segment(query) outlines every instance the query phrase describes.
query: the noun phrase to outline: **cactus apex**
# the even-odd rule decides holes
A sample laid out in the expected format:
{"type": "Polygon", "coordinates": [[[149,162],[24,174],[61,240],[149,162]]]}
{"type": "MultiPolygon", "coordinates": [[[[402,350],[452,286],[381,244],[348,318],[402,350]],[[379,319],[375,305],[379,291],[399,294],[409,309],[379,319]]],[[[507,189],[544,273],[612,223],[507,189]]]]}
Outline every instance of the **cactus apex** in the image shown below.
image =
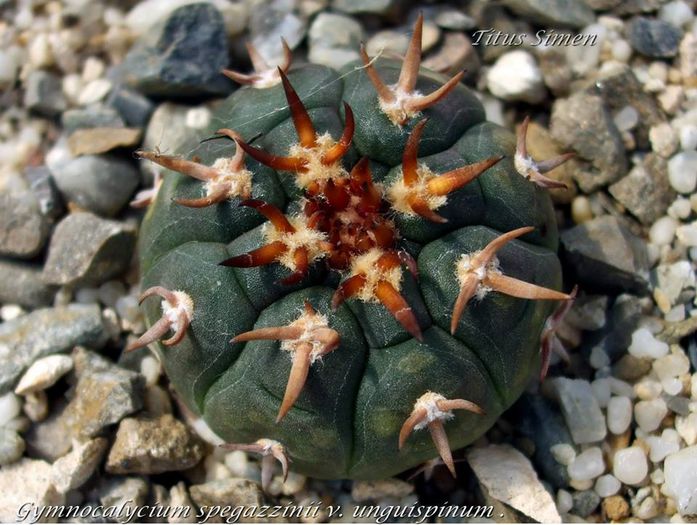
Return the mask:
{"type": "Polygon", "coordinates": [[[421,62],[422,30],[423,26],[423,14],[419,14],[414,26],[413,33],[404,60],[397,83],[389,86],[385,84],[373,66],[373,60],[369,57],[363,44],[360,48],[360,55],[365,67],[366,72],[378,95],[379,105],[384,114],[396,125],[401,127],[411,118],[417,115],[425,109],[435,104],[445,97],[459,82],[464,75],[464,71],[457,74],[435,91],[427,95],[422,95],[415,89],[421,62]]]}
{"type": "Polygon", "coordinates": [[[534,227],[523,227],[507,232],[492,240],[483,250],[468,254],[463,254],[457,262],[455,273],[460,286],[460,292],[455,303],[451,320],[451,334],[455,333],[457,326],[465,307],[472,297],[482,298],[490,291],[494,290],[517,298],[563,300],[569,299],[570,295],[522,281],[505,275],[500,270],[496,253],[506,244],[510,241],[534,230],[534,227]]]}
{"type": "Polygon", "coordinates": [[[182,291],[171,291],[161,286],[153,286],[141,294],[138,302],[142,303],[147,297],[158,296],[162,298],[162,317],[135,341],[129,344],[124,351],[129,352],[145,346],[163,337],[171,329],[175,334],[161,343],[166,346],[172,346],[180,342],[183,338],[193,318],[194,305],[190,296],[182,291]]]}
{"type": "Polygon", "coordinates": [[[517,143],[514,164],[516,171],[522,176],[543,188],[551,189],[562,188],[567,189],[567,185],[543,175],[561,165],[575,156],[573,152],[560,155],[544,161],[537,162],[528,154],[526,141],[528,126],[531,119],[527,115],[523,122],[520,126],[517,132],[517,143]]]}
{"type": "Polygon", "coordinates": [[[267,493],[272,479],[274,459],[281,464],[284,484],[287,479],[288,472],[289,459],[284,445],[276,440],[261,438],[254,443],[248,444],[222,444],[221,448],[231,451],[240,451],[256,453],[262,455],[261,468],[261,473],[262,489],[267,493]]]}
{"type": "Polygon", "coordinates": [[[399,449],[401,450],[410,434],[417,430],[428,428],[440,457],[454,478],[456,476],[454,464],[450,447],[444,427],[443,422],[453,418],[452,410],[463,409],[481,415],[485,414],[483,409],[473,402],[462,399],[449,400],[440,394],[428,391],[418,398],[410,415],[405,421],[400,431],[399,438],[399,449]]]}
{"type": "Polygon", "coordinates": [[[298,398],[305,384],[311,364],[337,348],[340,343],[340,335],[336,330],[329,328],[327,317],[320,314],[306,300],[304,311],[297,319],[285,326],[261,328],[240,334],[232,339],[231,343],[236,343],[257,340],[281,340],[281,349],[291,353],[292,365],[283,400],[276,420],[277,424],[282,420],[298,398]]]}

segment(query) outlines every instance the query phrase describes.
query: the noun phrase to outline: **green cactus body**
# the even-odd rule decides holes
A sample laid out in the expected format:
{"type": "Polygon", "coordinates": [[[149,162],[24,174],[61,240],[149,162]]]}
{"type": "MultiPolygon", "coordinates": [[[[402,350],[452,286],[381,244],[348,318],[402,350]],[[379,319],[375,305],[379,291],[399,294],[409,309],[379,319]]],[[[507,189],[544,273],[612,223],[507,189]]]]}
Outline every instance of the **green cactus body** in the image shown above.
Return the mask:
{"type": "MultiPolygon", "coordinates": [[[[385,188],[401,176],[402,155],[410,133],[421,118],[428,117],[419,146],[419,162],[437,174],[499,155],[507,156],[470,183],[449,195],[446,204],[436,211],[449,221],[437,224],[418,215],[396,212],[385,205],[380,214],[395,225],[395,248],[405,249],[417,262],[418,277],[402,272],[399,292],[410,306],[424,337],[417,341],[380,302],[350,298],[334,310],[331,304],[338,284],[345,275],[318,258],[298,283],[278,284],[291,272],[279,263],[247,268],[220,266],[220,262],[265,245],[265,219],[257,210],[240,206],[240,197],[202,208],[182,207],[172,199],[200,197],[202,182],[169,171],[141,226],[140,249],[143,287],[158,286],[187,292],[193,303],[193,318],[183,339],[172,346],[154,345],[180,398],[225,441],[248,443],[266,437],[283,443],[295,471],[320,478],[374,479],[390,476],[436,456],[429,432],[415,432],[399,450],[399,430],[420,396],[428,391],[477,403],[487,415],[459,411],[444,425],[452,449],[463,447],[482,435],[521,393],[533,368],[537,366],[541,331],[554,302],[519,299],[493,292],[468,304],[452,336],[449,323],[459,287],[454,269],[461,254],[476,252],[497,236],[518,227],[533,226],[536,230],[506,244],[497,255],[503,273],[545,287],[557,288],[562,284],[553,207],[546,191],[520,176],[513,166],[515,138],[503,128],[484,121],[484,110],[472,92],[459,83],[445,98],[401,126],[392,123],[379,108],[376,93],[359,62],[348,66],[341,74],[322,66],[304,65],[291,69],[287,77],[305,106],[319,136],[326,131],[338,140],[345,123],[344,101],[354,110],[355,132],[350,150],[340,161],[348,172],[362,157],[368,157],[373,180],[385,188]],[[341,337],[338,347],[311,366],[304,388],[283,421],[275,423],[293,361],[277,339],[230,343],[234,336],[253,329],[289,325],[301,315],[306,300],[341,337]]],[[[218,109],[208,137],[221,128],[231,128],[246,140],[260,136],[255,145],[272,154],[285,155],[299,140],[281,84],[263,89],[246,86],[236,91],[218,109]]],[[[271,203],[290,216],[302,210],[302,192],[293,173],[273,170],[248,157],[245,166],[252,174],[251,198],[271,203]]],[[[235,153],[235,144],[227,139],[203,142],[194,153],[206,166],[235,153]]],[[[374,66],[386,83],[396,82],[402,62],[379,58],[374,66]]],[[[447,78],[421,70],[416,89],[427,94],[442,85],[447,78]]],[[[143,303],[149,326],[162,316],[161,302],[148,300],[143,303]]]]}

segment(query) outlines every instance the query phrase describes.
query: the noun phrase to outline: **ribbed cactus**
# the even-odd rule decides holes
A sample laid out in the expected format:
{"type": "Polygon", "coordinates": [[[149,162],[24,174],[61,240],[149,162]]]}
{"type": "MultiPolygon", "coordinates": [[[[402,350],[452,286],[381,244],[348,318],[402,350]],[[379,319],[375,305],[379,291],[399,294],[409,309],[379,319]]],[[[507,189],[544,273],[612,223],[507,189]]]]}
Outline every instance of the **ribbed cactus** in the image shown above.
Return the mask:
{"type": "MultiPolygon", "coordinates": [[[[290,66],[290,51],[284,66],[271,70],[251,47],[254,74],[225,73],[244,84],[219,107],[208,137],[189,159],[141,151],[140,156],[168,168],[144,220],[140,239],[145,311],[150,329],[128,349],[153,343],[180,398],[232,447],[264,454],[267,475],[274,458],[298,472],[322,478],[384,478],[439,455],[453,472],[451,450],[466,445],[486,431],[521,392],[539,361],[543,325],[556,303],[571,296],[557,291],[561,283],[554,212],[545,188],[553,184],[543,174],[566,157],[536,163],[526,154],[524,126],[517,140],[505,129],[487,122],[480,102],[459,80],[420,69],[422,19],[418,20],[404,61],[367,57],[339,72],[317,65],[290,66]]],[[[546,325],[543,355],[554,346],[553,324],[546,325]]]]}

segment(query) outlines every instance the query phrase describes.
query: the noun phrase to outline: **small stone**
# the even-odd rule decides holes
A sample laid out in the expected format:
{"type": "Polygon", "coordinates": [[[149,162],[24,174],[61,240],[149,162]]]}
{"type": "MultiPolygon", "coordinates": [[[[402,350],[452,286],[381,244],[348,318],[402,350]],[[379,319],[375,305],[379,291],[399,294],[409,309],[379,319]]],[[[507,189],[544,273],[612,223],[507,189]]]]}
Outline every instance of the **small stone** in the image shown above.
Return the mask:
{"type": "Polygon", "coordinates": [[[0,470],[0,521],[10,523],[17,522],[19,507],[28,502],[39,507],[46,505],[62,505],[64,501],[63,497],[53,487],[50,476],[52,469],[51,464],[41,460],[25,458],[4,467],[0,470]],[[21,498],[18,498],[18,488],[21,492],[21,498]]]}
{"type": "Polygon", "coordinates": [[[100,310],[96,305],[70,305],[53,308],[39,309],[17,319],[0,324],[0,359],[4,363],[0,370],[0,395],[13,388],[15,382],[28,366],[41,357],[68,351],[76,345],[84,344],[98,349],[107,341],[100,310]]]}
{"type": "Polygon", "coordinates": [[[197,464],[203,456],[205,448],[203,444],[186,426],[169,415],[165,414],[155,419],[135,418],[127,418],[121,421],[106,463],[106,471],[115,474],[158,474],[164,472],[188,469],[197,464]]]}
{"type": "Polygon", "coordinates": [[[70,356],[57,354],[37,359],[23,375],[15,389],[15,393],[19,395],[25,395],[33,392],[45,390],[54,384],[73,367],[73,362],[70,356]]]}
{"type": "Polygon", "coordinates": [[[309,30],[308,36],[309,42],[309,51],[308,58],[310,62],[316,63],[339,69],[349,62],[359,59],[357,49],[364,37],[363,29],[359,23],[352,18],[343,15],[331,13],[320,13],[314,20],[309,30]]]}
{"type": "Polygon", "coordinates": [[[37,255],[43,248],[49,235],[50,223],[40,209],[39,202],[31,192],[25,192],[17,194],[11,194],[5,190],[0,192],[0,255],[6,255],[19,258],[31,258],[37,255]]]}
{"type": "Polygon", "coordinates": [[[370,57],[375,56],[384,52],[393,52],[403,54],[406,50],[409,43],[409,36],[403,32],[391,30],[383,30],[377,32],[369,38],[366,44],[366,51],[370,57]]]}
{"type": "Polygon", "coordinates": [[[659,428],[661,422],[668,412],[667,406],[664,400],[660,398],[651,400],[639,401],[634,408],[634,417],[639,427],[645,432],[651,432],[659,428]]]}
{"type": "Polygon", "coordinates": [[[516,50],[503,54],[490,69],[487,74],[487,87],[492,94],[506,101],[522,101],[534,104],[538,103],[545,98],[544,84],[541,72],[534,58],[529,52],[522,50],[516,50]]]}
{"type": "Polygon", "coordinates": [[[557,462],[563,465],[568,466],[573,463],[576,458],[576,452],[574,448],[567,443],[560,443],[553,446],[549,449],[554,458],[557,462]]]}
{"type": "Polygon", "coordinates": [[[263,496],[259,487],[256,483],[247,480],[235,478],[229,478],[220,480],[212,481],[202,484],[189,486],[190,496],[194,503],[200,507],[204,507],[220,505],[246,506],[244,507],[259,506],[263,501],[263,496]]]}
{"type": "Polygon", "coordinates": [[[552,380],[557,393],[563,414],[574,441],[577,444],[594,443],[605,438],[607,431],[604,417],[599,407],[597,399],[593,395],[590,383],[582,379],[574,380],[560,377],[552,380]]]}
{"type": "Polygon", "coordinates": [[[645,442],[650,446],[650,453],[649,457],[652,462],[657,463],[663,461],[665,457],[676,452],[680,449],[680,437],[677,431],[668,428],[664,429],[660,437],[651,435],[646,437],[645,442]]]}
{"type": "Polygon", "coordinates": [[[256,9],[252,10],[249,22],[249,29],[252,43],[269,64],[279,64],[283,57],[283,49],[281,43],[281,36],[285,39],[290,49],[295,49],[303,40],[307,31],[307,20],[303,17],[297,15],[293,10],[293,3],[280,2],[266,2],[258,5],[256,9]]]}
{"type": "Polygon", "coordinates": [[[58,224],[52,237],[43,273],[44,280],[50,284],[73,285],[82,283],[89,284],[96,284],[107,280],[120,274],[128,268],[135,242],[135,232],[133,226],[110,220],[102,219],[89,212],[71,213],[58,224]]]}
{"type": "Polygon", "coordinates": [[[141,131],[137,129],[120,127],[116,128],[100,127],[101,128],[83,129],[79,129],[72,133],[67,141],[72,154],[76,156],[101,154],[122,147],[135,147],[140,141],[141,135],[141,131]]]}
{"type": "Polygon", "coordinates": [[[178,513],[172,513],[168,518],[168,523],[196,523],[197,521],[195,514],[191,509],[193,509],[193,503],[189,496],[185,482],[180,482],[171,487],[169,495],[170,503],[170,507],[174,509],[189,509],[190,511],[183,510],[178,513]]]}
{"type": "Polygon", "coordinates": [[[573,462],[568,466],[569,475],[573,480],[584,481],[594,479],[602,474],[605,470],[605,466],[601,449],[598,447],[592,447],[587,449],[577,456],[573,462]]]}
{"type": "Polygon", "coordinates": [[[626,173],[627,165],[622,137],[601,97],[583,92],[577,92],[568,98],[556,100],[553,105],[550,130],[555,139],[566,149],[576,151],[583,162],[575,163],[573,174],[581,189],[588,193],[602,186],[615,181],[626,173]]]}
{"type": "Polygon", "coordinates": [[[136,511],[144,505],[149,492],[149,485],[144,479],[135,477],[111,477],[107,478],[102,478],[101,482],[97,490],[100,503],[105,507],[114,507],[119,511],[109,517],[117,522],[123,522],[129,514],[134,515],[136,511]]]}
{"type": "Polygon", "coordinates": [[[676,114],[679,110],[681,105],[684,100],[684,91],[682,86],[668,85],[657,97],[660,106],[667,114],[672,115],[676,114]]]}
{"type": "Polygon", "coordinates": [[[68,454],[57,459],[54,463],[52,468],[51,479],[54,486],[61,494],[65,494],[71,490],[80,488],[92,475],[98,467],[106,450],[108,443],[105,438],[97,438],[80,443],[76,441],[73,444],[73,450],[68,454]]]}
{"type": "Polygon", "coordinates": [[[572,510],[573,504],[573,498],[571,494],[565,490],[561,489],[557,491],[557,497],[556,501],[557,509],[560,514],[565,514],[572,510]]]}
{"type": "Polygon", "coordinates": [[[611,474],[606,474],[599,477],[595,482],[594,489],[598,495],[602,498],[606,498],[615,495],[621,488],[621,483],[616,477],[611,474]]]}
{"type": "Polygon", "coordinates": [[[583,2],[577,2],[566,0],[504,0],[504,4],[511,9],[517,14],[535,23],[543,26],[547,25],[577,28],[580,28],[588,25],[594,21],[595,17],[592,10],[583,2]]]}
{"type": "Polygon", "coordinates": [[[697,500],[694,496],[697,491],[697,446],[690,446],[670,455],[665,459],[664,468],[665,483],[663,489],[667,495],[675,499],[679,513],[683,516],[688,516],[697,514],[697,500]]]}
{"type": "Polygon", "coordinates": [[[25,448],[25,443],[24,441],[17,431],[0,426],[0,466],[5,466],[13,463],[19,460],[23,455],[25,448]]]}
{"type": "Polygon", "coordinates": [[[479,57],[473,46],[469,37],[463,33],[455,32],[448,32],[444,35],[442,45],[434,52],[429,54],[422,63],[423,67],[449,75],[465,70],[465,78],[467,79],[477,74],[481,66],[479,57]]]}
{"type": "Polygon", "coordinates": [[[631,401],[628,397],[621,396],[617,397],[612,397],[609,402],[607,408],[607,419],[608,429],[614,434],[618,435],[625,432],[631,423],[632,419],[632,405],[631,401]]]}
{"type": "Polygon", "coordinates": [[[636,109],[632,105],[627,105],[614,115],[613,120],[619,131],[623,132],[632,130],[639,122],[639,115],[636,109]]]}
{"type": "Polygon", "coordinates": [[[490,497],[503,503],[539,522],[561,522],[560,517],[553,499],[543,486],[529,460],[519,451],[508,445],[490,445],[483,448],[471,448],[467,454],[467,460],[482,486],[486,489],[490,497]]]}
{"type": "Polygon", "coordinates": [[[382,15],[392,12],[396,7],[397,3],[393,0],[332,0],[332,6],[333,8],[343,12],[352,14],[363,13],[368,13],[382,15]]]}
{"type": "Polygon", "coordinates": [[[603,514],[607,517],[608,520],[615,521],[620,521],[630,516],[630,507],[626,500],[621,496],[617,495],[613,495],[603,500],[602,505],[603,514]]]}
{"type": "Polygon", "coordinates": [[[691,446],[697,443],[697,413],[693,412],[686,416],[677,416],[676,418],[675,429],[688,446],[691,446]]]}
{"type": "Polygon", "coordinates": [[[378,501],[387,498],[394,498],[399,499],[411,494],[414,492],[414,485],[395,478],[388,479],[371,481],[355,481],[352,488],[351,495],[354,501],[359,503],[369,501],[378,501]]]}
{"type": "Polygon", "coordinates": [[[27,109],[40,115],[52,118],[58,115],[67,108],[67,103],[63,95],[61,83],[58,77],[51,73],[39,70],[31,72],[26,81],[26,85],[23,103],[27,109]]]}
{"type": "Polygon", "coordinates": [[[668,162],[668,175],[670,183],[674,190],[683,194],[689,194],[693,192],[697,186],[697,151],[683,151],[673,156],[668,162]]]}
{"type": "MultiPolygon", "coordinates": [[[[565,48],[566,56],[572,71],[576,77],[582,77],[598,69],[602,49],[607,38],[607,29],[599,23],[593,23],[583,28],[578,34],[579,39],[595,39],[592,44],[571,45],[565,48]]],[[[625,114],[619,116],[621,122],[627,117],[633,119],[630,109],[625,114]]],[[[617,120],[618,116],[616,114],[615,119],[617,120]]]]}
{"type": "Polygon", "coordinates": [[[675,232],[679,224],[673,217],[668,216],[664,216],[655,221],[649,231],[649,238],[652,244],[659,246],[669,245],[672,241],[675,235],[675,232]]]}
{"type": "Polygon", "coordinates": [[[673,0],[661,6],[658,15],[659,19],[676,27],[684,27],[691,23],[694,17],[691,6],[682,0],[673,0]]]}
{"type": "Polygon", "coordinates": [[[660,382],[653,380],[649,378],[645,378],[634,385],[634,389],[636,394],[639,399],[644,400],[651,400],[656,398],[660,395],[663,390],[660,382]]]}
{"type": "Polygon", "coordinates": [[[14,46],[7,49],[0,50],[0,88],[4,89],[13,86],[16,80],[19,67],[19,60],[21,51],[18,47],[14,46]]]}
{"type": "Polygon", "coordinates": [[[604,327],[606,322],[606,312],[608,305],[608,297],[600,295],[583,295],[576,298],[572,307],[565,319],[571,325],[581,330],[595,331],[604,327]]]}
{"type": "Polygon", "coordinates": [[[113,86],[112,82],[110,80],[103,78],[93,80],[86,84],[79,94],[77,102],[82,106],[86,106],[100,102],[109,94],[113,86]]]}
{"type": "Polygon", "coordinates": [[[589,199],[583,195],[578,195],[572,200],[571,211],[573,222],[576,224],[581,224],[592,219],[594,217],[589,199]]]}
{"type": "Polygon", "coordinates": [[[126,57],[122,65],[124,79],[132,87],[146,95],[169,96],[192,96],[212,94],[225,94],[231,91],[232,85],[228,79],[220,74],[220,70],[228,66],[229,60],[227,36],[221,13],[212,5],[204,3],[184,5],[173,11],[165,21],[141,36],[126,57]]]}
{"type": "Polygon", "coordinates": [[[595,379],[591,384],[593,395],[596,399],[601,409],[607,407],[612,395],[611,386],[609,377],[600,377],[595,379]]]}
{"type": "Polygon", "coordinates": [[[661,20],[644,17],[636,17],[629,21],[627,28],[627,33],[629,41],[634,49],[639,53],[648,57],[657,58],[674,57],[677,53],[681,37],[681,31],[671,24],[661,20]]]}
{"type": "Polygon", "coordinates": [[[610,365],[610,361],[609,357],[605,351],[602,347],[596,346],[591,351],[589,359],[589,364],[595,369],[601,369],[606,367],[610,365]]]}
{"type": "Polygon", "coordinates": [[[561,241],[564,246],[567,260],[576,273],[580,281],[612,290],[619,288],[642,292],[646,290],[648,285],[648,262],[645,243],[629,231],[618,218],[611,216],[602,216],[562,232],[561,241]]]}
{"type": "Polygon", "coordinates": [[[38,392],[30,393],[24,397],[23,413],[33,422],[37,423],[45,420],[49,413],[48,398],[44,391],[36,391],[38,392]]]}
{"type": "Polygon", "coordinates": [[[680,73],[686,86],[694,86],[695,79],[697,76],[697,36],[692,32],[686,33],[681,41],[679,48],[679,63],[680,73]]]}
{"type": "Polygon", "coordinates": [[[583,490],[585,491],[580,491],[573,494],[573,502],[572,513],[583,518],[589,517],[598,507],[601,501],[600,496],[592,490],[583,490]]]}
{"type": "Polygon", "coordinates": [[[627,352],[639,358],[646,358],[657,359],[666,355],[669,350],[669,346],[662,341],[657,340],[651,332],[645,328],[640,328],[632,333],[632,340],[627,352]]]}
{"type": "Polygon", "coordinates": [[[116,215],[129,201],[140,181],[139,175],[133,164],[115,156],[105,155],[86,155],[71,160],[55,170],[55,180],[59,189],[66,199],[73,202],[83,209],[108,217],[116,215]]]}
{"type": "Polygon", "coordinates": [[[61,123],[66,133],[71,136],[76,130],[98,128],[120,128],[125,127],[125,122],[115,109],[98,104],[94,104],[85,108],[76,108],[65,111],[61,116],[61,123]]]}
{"type": "Polygon", "coordinates": [[[659,379],[663,382],[669,379],[676,378],[689,373],[690,367],[690,363],[686,354],[682,352],[675,352],[658,359],[653,364],[653,369],[659,379]]]}
{"type": "Polygon", "coordinates": [[[615,453],[613,461],[613,473],[616,478],[623,483],[630,485],[638,485],[645,479],[648,473],[648,465],[645,452],[638,446],[631,447],[619,450],[615,453]]]}
{"type": "Polygon", "coordinates": [[[119,116],[127,126],[140,129],[145,127],[155,107],[154,103],[146,97],[135,90],[126,86],[118,85],[112,90],[106,102],[107,106],[111,109],[115,110],[119,116]]]}
{"type": "MultiPolygon", "coordinates": [[[[563,97],[568,95],[573,77],[572,66],[568,50],[558,47],[549,46],[537,48],[544,51],[538,53],[537,57],[546,87],[550,90],[555,97],[563,97]]],[[[586,57],[588,62],[592,62],[595,56],[586,57]]],[[[590,55],[596,55],[592,51],[590,55]]]]}
{"type": "Polygon", "coordinates": [[[672,128],[670,124],[664,122],[650,128],[649,133],[649,139],[651,143],[652,150],[662,157],[668,158],[677,151],[679,144],[679,138],[672,128]]]}

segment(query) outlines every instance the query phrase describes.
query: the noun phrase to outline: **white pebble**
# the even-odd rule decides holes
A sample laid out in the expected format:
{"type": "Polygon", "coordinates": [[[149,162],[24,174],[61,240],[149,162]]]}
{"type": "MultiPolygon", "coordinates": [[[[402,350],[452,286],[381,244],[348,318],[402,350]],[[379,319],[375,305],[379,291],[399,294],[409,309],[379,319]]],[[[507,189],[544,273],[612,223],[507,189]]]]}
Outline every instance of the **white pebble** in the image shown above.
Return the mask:
{"type": "Polygon", "coordinates": [[[662,381],[662,385],[663,389],[668,395],[675,396],[679,395],[683,389],[683,385],[682,381],[678,378],[670,378],[662,381]]]}
{"type": "Polygon", "coordinates": [[[33,69],[39,69],[51,66],[54,61],[54,57],[49,40],[49,35],[45,33],[37,33],[32,39],[28,46],[28,59],[33,69]]]}
{"type": "Polygon", "coordinates": [[[651,519],[657,516],[659,510],[658,505],[656,501],[653,497],[649,496],[642,501],[636,509],[633,509],[634,516],[642,520],[646,521],[651,519]]]}
{"type": "Polygon", "coordinates": [[[679,224],[677,220],[670,216],[664,216],[655,221],[649,231],[649,238],[652,243],[658,246],[669,245],[673,240],[677,228],[679,224]]]}
{"type": "Polygon", "coordinates": [[[674,202],[670,205],[667,212],[669,216],[675,219],[687,219],[690,215],[692,211],[692,207],[689,199],[685,198],[679,195],[674,202]]]}
{"type": "Polygon", "coordinates": [[[16,80],[18,68],[19,66],[17,48],[6,49],[0,50],[0,88],[6,88],[12,86],[16,80]]]}
{"type": "Polygon", "coordinates": [[[506,101],[523,101],[531,103],[539,103],[545,96],[545,89],[542,74],[534,58],[529,52],[520,49],[503,54],[488,71],[487,78],[487,86],[492,94],[506,101]]]}
{"type": "Polygon", "coordinates": [[[668,162],[668,172],[670,184],[678,193],[689,194],[693,192],[697,186],[697,151],[683,151],[673,156],[668,162]]]}
{"type": "Polygon", "coordinates": [[[557,493],[556,501],[557,509],[560,514],[564,514],[569,512],[573,506],[573,498],[571,494],[567,491],[560,488],[557,493]]]}
{"type": "Polygon", "coordinates": [[[626,40],[622,39],[616,39],[612,44],[611,52],[614,59],[618,61],[623,63],[627,63],[631,57],[632,53],[632,49],[630,45],[626,40]]]}
{"type": "Polygon", "coordinates": [[[212,115],[211,111],[205,107],[195,107],[197,108],[192,108],[187,111],[185,117],[185,123],[187,127],[195,129],[201,129],[207,127],[211,121],[212,115]]]}
{"type": "Polygon", "coordinates": [[[614,434],[621,434],[627,430],[632,420],[632,404],[630,398],[623,396],[616,397],[611,397],[607,406],[607,419],[608,429],[614,434]]]}
{"type": "Polygon", "coordinates": [[[103,283],[98,290],[98,296],[101,303],[109,307],[114,307],[118,299],[122,296],[126,295],[126,289],[123,283],[119,281],[114,280],[103,283]]]}
{"type": "Polygon", "coordinates": [[[657,398],[663,390],[661,383],[652,379],[646,377],[634,385],[634,391],[637,397],[642,400],[649,400],[657,398]]]}
{"type": "Polygon", "coordinates": [[[674,498],[679,512],[683,515],[692,515],[697,514],[697,480],[697,447],[691,446],[670,455],[665,459],[664,468],[665,483],[663,486],[664,493],[674,498]]]}
{"type": "Polygon", "coordinates": [[[661,422],[668,412],[667,406],[664,400],[660,398],[646,401],[639,401],[634,408],[634,416],[637,423],[644,432],[651,432],[655,430],[659,427],[661,422]]]}
{"type": "Polygon", "coordinates": [[[681,149],[684,151],[688,151],[697,149],[697,126],[688,124],[683,126],[680,130],[679,134],[680,138],[681,149]]]}
{"type": "Polygon", "coordinates": [[[632,333],[632,339],[628,351],[632,356],[640,358],[649,358],[656,359],[668,354],[669,350],[669,346],[664,342],[657,340],[651,332],[643,327],[636,330],[632,333]]]}
{"type": "Polygon", "coordinates": [[[141,360],[140,367],[140,372],[145,378],[147,386],[153,385],[157,382],[161,373],[161,365],[158,359],[150,355],[145,357],[141,360]]]}
{"type": "Polygon", "coordinates": [[[609,357],[605,351],[601,346],[595,346],[591,351],[589,361],[591,366],[595,369],[600,369],[609,366],[610,362],[609,357]]]}
{"type": "Polygon", "coordinates": [[[676,416],[675,429],[688,446],[696,445],[697,441],[697,413],[693,412],[686,416],[676,416]]]}
{"type": "Polygon", "coordinates": [[[575,224],[580,224],[593,218],[593,214],[590,201],[586,196],[581,195],[574,198],[571,205],[571,210],[572,218],[575,224]]]}
{"type": "Polygon", "coordinates": [[[694,17],[692,9],[687,3],[682,0],[675,0],[663,5],[659,8],[658,18],[679,28],[688,26],[692,21],[694,17]]]}
{"type": "Polygon", "coordinates": [[[44,390],[55,384],[62,376],[72,369],[73,365],[73,358],[68,355],[56,354],[41,358],[35,361],[23,375],[15,389],[15,393],[19,395],[25,395],[34,392],[44,390]]]}
{"type": "Polygon", "coordinates": [[[658,468],[651,472],[650,477],[652,483],[656,485],[662,485],[665,481],[664,473],[662,469],[658,468]]]}
{"type": "Polygon", "coordinates": [[[652,462],[657,463],[661,461],[668,455],[678,451],[680,448],[680,437],[677,431],[673,429],[664,429],[660,437],[652,435],[647,437],[645,440],[650,448],[650,452],[649,457],[652,462]]]}
{"type": "Polygon", "coordinates": [[[75,293],[75,301],[82,304],[95,304],[99,302],[98,297],[98,289],[94,288],[87,287],[83,288],[79,288],[75,293]]]}
{"type": "Polygon", "coordinates": [[[632,130],[639,123],[639,115],[637,110],[632,105],[627,105],[614,115],[613,120],[619,131],[623,132],[632,130]]]}
{"type": "Polygon", "coordinates": [[[692,221],[694,222],[688,224],[679,226],[676,230],[676,236],[682,245],[689,247],[693,247],[697,246],[697,221],[692,221]]]}
{"type": "Polygon", "coordinates": [[[116,302],[115,309],[121,319],[124,319],[131,323],[137,322],[143,316],[139,307],[137,298],[130,295],[126,295],[119,298],[116,302]]]}
{"type": "Polygon", "coordinates": [[[104,78],[100,78],[92,81],[85,85],[78,98],[78,104],[84,106],[98,102],[105,98],[112,88],[112,82],[104,78]]]}
{"type": "Polygon", "coordinates": [[[664,320],[668,322],[677,322],[685,320],[686,316],[685,309],[684,305],[680,304],[675,306],[668,312],[664,316],[664,320]]]}
{"type": "Polygon", "coordinates": [[[559,463],[566,466],[570,465],[574,461],[576,457],[576,452],[573,446],[569,444],[565,443],[560,443],[550,447],[550,451],[555,460],[559,463]]]}
{"type": "Polygon", "coordinates": [[[0,307],[0,319],[5,322],[10,321],[16,319],[20,317],[26,313],[24,309],[20,306],[15,304],[5,304],[0,307]]]}
{"type": "Polygon", "coordinates": [[[611,376],[608,378],[612,394],[618,396],[623,396],[628,397],[632,400],[635,396],[633,386],[626,382],[611,376]]]}
{"type": "Polygon", "coordinates": [[[606,377],[595,379],[591,384],[591,387],[593,395],[596,399],[600,408],[605,408],[610,400],[612,394],[611,390],[610,379],[606,377]]]}
{"type": "Polygon", "coordinates": [[[105,65],[103,61],[95,57],[91,56],[85,60],[82,72],[82,78],[84,82],[90,82],[99,78],[104,74],[105,69],[105,65]]]}
{"type": "Polygon", "coordinates": [[[649,131],[649,138],[652,148],[652,150],[662,157],[667,158],[675,153],[679,145],[679,140],[677,135],[669,123],[662,123],[655,126],[652,126],[649,131]]]}
{"type": "Polygon", "coordinates": [[[618,493],[621,488],[621,483],[616,477],[611,474],[606,474],[599,477],[596,481],[594,487],[595,492],[602,498],[608,497],[618,493]]]}
{"type": "Polygon", "coordinates": [[[654,371],[660,380],[674,378],[689,372],[690,364],[688,357],[683,352],[679,351],[679,352],[672,353],[653,362],[652,367],[654,371]]]}
{"type": "Polygon", "coordinates": [[[630,485],[636,485],[641,483],[648,474],[648,463],[643,449],[637,446],[631,447],[619,450],[615,453],[613,463],[613,473],[616,478],[623,483],[630,485]]]}
{"type": "Polygon", "coordinates": [[[603,473],[605,469],[605,465],[600,447],[591,447],[580,454],[576,456],[575,460],[568,466],[568,473],[571,479],[578,481],[584,481],[594,479],[603,473]]]}
{"type": "Polygon", "coordinates": [[[20,398],[10,391],[7,394],[0,396],[0,427],[5,425],[19,415],[21,411],[21,402],[20,398]]]}

